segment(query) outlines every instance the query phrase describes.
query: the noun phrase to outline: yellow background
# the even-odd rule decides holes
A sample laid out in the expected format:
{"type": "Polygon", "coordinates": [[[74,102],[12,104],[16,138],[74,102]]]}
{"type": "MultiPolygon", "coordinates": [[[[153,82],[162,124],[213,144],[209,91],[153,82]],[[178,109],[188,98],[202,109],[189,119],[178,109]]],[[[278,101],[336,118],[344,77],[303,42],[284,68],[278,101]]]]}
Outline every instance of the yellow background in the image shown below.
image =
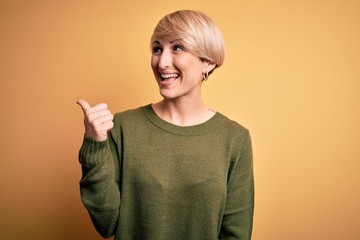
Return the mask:
{"type": "Polygon", "coordinates": [[[220,1],[198,0],[169,1],[165,0],[143,1],[74,1],[70,0],[54,1],[4,1],[0,3],[0,173],[0,239],[101,239],[94,230],[89,217],[80,200],[78,183],[81,176],[77,155],[82,139],[83,130],[81,109],[75,103],[78,98],[86,98],[91,104],[107,102],[113,113],[160,100],[150,67],[149,38],[156,23],[163,15],[178,9],[195,9],[205,11],[217,22],[223,33],[228,48],[224,66],[217,70],[203,86],[205,100],[207,104],[250,129],[253,140],[256,187],[256,202],[253,240],[351,240],[360,239],[360,176],[360,0],[307,0],[303,1],[257,0],[234,0],[220,1]]]}

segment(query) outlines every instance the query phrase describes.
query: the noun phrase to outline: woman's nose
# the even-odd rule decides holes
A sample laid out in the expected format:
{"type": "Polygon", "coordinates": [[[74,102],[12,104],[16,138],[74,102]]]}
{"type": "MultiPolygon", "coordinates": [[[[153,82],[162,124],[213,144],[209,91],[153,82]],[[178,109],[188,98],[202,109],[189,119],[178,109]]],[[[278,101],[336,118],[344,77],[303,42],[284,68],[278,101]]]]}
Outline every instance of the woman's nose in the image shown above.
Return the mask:
{"type": "Polygon", "coordinates": [[[168,50],[164,49],[160,56],[159,63],[159,67],[164,69],[165,68],[169,67],[170,65],[171,67],[172,61],[171,52],[168,50]]]}

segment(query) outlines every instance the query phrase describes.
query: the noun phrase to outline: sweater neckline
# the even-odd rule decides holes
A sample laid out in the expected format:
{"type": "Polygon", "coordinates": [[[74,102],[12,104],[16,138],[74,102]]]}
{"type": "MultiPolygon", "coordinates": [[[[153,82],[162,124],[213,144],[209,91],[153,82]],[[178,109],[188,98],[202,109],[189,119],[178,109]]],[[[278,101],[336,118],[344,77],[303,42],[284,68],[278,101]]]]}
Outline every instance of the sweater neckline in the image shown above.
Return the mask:
{"type": "Polygon", "coordinates": [[[143,112],[150,122],[161,129],[170,133],[176,134],[179,135],[200,135],[210,131],[216,128],[223,118],[223,115],[218,112],[217,112],[208,120],[202,123],[190,126],[181,126],[173,124],[164,120],[157,115],[152,106],[152,104],[149,104],[140,108],[144,111],[143,112]]]}

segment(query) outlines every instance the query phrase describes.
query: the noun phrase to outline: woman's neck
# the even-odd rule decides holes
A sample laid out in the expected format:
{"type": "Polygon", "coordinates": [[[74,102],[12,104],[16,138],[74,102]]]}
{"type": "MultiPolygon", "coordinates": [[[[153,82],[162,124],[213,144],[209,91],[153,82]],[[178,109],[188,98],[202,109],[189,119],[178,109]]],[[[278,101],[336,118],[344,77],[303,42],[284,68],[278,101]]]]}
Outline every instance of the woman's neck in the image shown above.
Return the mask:
{"type": "Polygon", "coordinates": [[[201,100],[199,101],[186,102],[182,101],[170,100],[165,99],[161,101],[153,104],[153,108],[157,115],[164,120],[173,124],[180,126],[191,126],[203,123],[210,119],[210,118],[214,116],[215,112],[207,107],[201,100]]]}

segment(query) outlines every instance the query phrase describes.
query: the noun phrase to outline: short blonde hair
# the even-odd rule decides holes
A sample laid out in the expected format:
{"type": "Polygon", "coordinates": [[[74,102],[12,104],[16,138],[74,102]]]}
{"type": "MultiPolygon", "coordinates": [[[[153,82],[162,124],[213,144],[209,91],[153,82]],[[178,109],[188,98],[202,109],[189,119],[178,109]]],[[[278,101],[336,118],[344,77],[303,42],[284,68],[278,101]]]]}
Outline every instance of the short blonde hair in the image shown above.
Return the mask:
{"type": "Polygon", "coordinates": [[[217,66],[214,69],[222,65],[225,57],[225,49],[222,35],[219,29],[210,17],[201,12],[192,10],[179,10],[163,17],[158,23],[154,30],[151,40],[151,44],[157,39],[170,40],[168,41],[180,40],[188,51],[197,56],[203,61],[207,61],[217,66]]]}

